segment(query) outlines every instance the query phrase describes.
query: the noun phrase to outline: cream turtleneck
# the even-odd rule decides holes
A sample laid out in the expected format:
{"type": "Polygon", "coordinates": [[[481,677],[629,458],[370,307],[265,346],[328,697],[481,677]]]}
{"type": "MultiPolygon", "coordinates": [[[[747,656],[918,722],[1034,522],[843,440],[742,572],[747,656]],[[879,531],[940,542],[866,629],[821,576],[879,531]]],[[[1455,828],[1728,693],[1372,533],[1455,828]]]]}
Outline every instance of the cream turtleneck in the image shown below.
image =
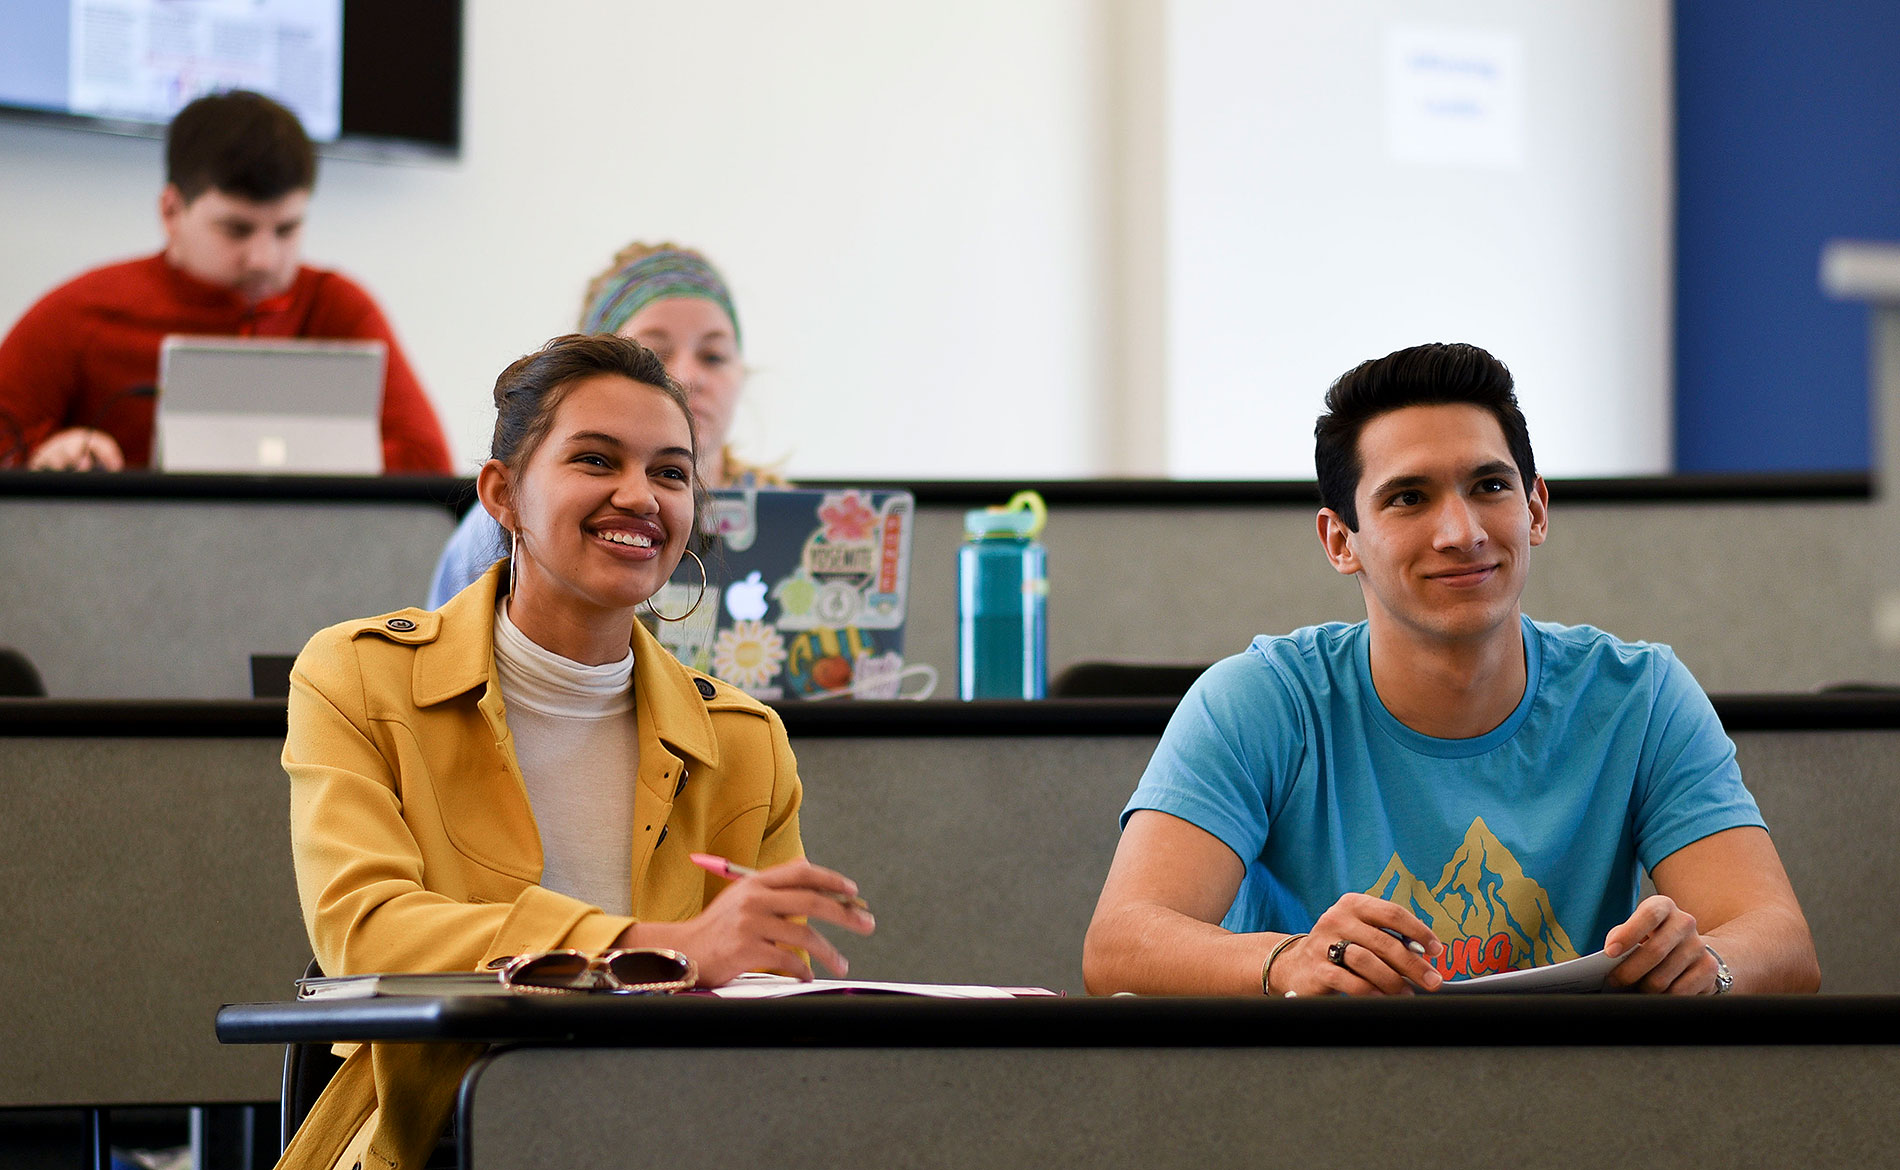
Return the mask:
{"type": "Polygon", "coordinates": [[[632,686],[633,651],[618,661],[594,667],[559,656],[532,641],[509,619],[506,596],[497,606],[494,634],[495,661],[508,724],[544,852],[542,886],[593,904],[614,915],[632,912],[631,865],[634,796],[639,752],[632,686]]]}

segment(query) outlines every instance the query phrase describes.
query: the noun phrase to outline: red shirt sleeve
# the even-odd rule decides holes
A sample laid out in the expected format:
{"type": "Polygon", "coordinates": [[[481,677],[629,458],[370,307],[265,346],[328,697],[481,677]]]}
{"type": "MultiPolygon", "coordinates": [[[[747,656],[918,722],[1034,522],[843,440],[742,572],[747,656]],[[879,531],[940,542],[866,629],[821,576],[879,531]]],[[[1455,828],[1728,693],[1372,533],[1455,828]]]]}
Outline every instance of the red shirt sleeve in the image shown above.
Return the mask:
{"type": "Polygon", "coordinates": [[[381,417],[384,469],[386,473],[452,474],[452,459],[441,424],[384,315],[369,294],[347,278],[335,273],[325,273],[316,292],[316,300],[304,336],[383,341],[388,349],[381,417]]]}
{"type": "Polygon", "coordinates": [[[0,343],[0,467],[23,466],[30,452],[62,427],[82,389],[76,343],[80,323],[77,317],[66,312],[56,290],[29,308],[0,343]]]}

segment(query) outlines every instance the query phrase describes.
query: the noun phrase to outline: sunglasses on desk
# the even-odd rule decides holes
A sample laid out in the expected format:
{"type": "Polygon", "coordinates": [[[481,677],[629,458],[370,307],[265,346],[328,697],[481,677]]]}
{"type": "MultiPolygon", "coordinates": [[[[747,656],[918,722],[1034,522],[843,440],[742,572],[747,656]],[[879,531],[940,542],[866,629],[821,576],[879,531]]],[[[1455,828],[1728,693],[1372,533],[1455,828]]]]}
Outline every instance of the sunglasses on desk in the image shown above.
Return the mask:
{"type": "Polygon", "coordinates": [[[674,950],[660,948],[614,949],[595,956],[576,950],[557,950],[498,958],[489,963],[490,968],[498,968],[500,983],[514,990],[530,993],[603,992],[615,994],[658,994],[689,990],[697,981],[697,966],[691,958],[674,950]]]}

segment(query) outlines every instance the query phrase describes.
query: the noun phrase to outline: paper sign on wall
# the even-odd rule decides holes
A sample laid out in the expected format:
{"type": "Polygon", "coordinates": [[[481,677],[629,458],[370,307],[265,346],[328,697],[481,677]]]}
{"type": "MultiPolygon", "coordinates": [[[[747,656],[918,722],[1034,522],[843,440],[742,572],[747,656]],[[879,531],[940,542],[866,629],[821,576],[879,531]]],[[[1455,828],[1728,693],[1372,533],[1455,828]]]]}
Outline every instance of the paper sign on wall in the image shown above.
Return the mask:
{"type": "Polygon", "coordinates": [[[1389,26],[1385,37],[1388,152],[1397,161],[1516,170],[1523,162],[1524,114],[1523,50],[1520,35],[1505,31],[1409,25],[1389,26]]]}

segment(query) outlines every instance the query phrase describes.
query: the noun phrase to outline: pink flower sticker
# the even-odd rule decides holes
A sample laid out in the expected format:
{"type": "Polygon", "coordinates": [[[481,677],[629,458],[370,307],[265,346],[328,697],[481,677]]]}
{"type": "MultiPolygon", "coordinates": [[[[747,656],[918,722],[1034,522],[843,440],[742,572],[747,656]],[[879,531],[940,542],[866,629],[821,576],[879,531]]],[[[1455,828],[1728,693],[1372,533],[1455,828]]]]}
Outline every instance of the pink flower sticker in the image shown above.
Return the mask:
{"type": "Polygon", "coordinates": [[[854,490],[828,500],[820,507],[818,514],[824,525],[824,538],[829,543],[859,543],[870,539],[877,525],[877,514],[865,504],[859,493],[854,490]]]}

